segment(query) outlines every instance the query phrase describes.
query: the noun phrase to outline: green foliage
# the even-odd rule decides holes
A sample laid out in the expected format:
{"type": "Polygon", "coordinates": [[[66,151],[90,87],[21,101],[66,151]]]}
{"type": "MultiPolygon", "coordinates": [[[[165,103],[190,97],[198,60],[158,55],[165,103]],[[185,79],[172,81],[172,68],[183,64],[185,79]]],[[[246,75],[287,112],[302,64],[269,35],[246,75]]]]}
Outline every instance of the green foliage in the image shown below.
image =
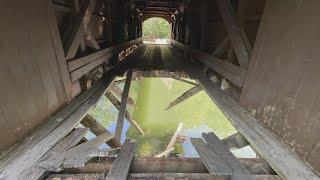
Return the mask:
{"type": "Polygon", "coordinates": [[[170,25],[167,21],[161,18],[149,18],[151,19],[147,19],[143,24],[143,37],[147,38],[148,39],[159,39],[170,38],[170,31],[171,33],[170,25]]]}

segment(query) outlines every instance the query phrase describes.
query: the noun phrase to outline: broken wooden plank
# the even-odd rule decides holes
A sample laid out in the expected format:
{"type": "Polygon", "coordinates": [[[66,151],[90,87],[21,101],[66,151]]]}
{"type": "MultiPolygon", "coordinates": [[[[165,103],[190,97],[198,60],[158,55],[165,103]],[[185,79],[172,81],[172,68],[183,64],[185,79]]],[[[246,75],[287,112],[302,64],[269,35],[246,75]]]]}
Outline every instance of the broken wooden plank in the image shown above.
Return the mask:
{"type": "Polygon", "coordinates": [[[38,166],[40,162],[55,156],[64,152],[76,145],[89,131],[89,129],[87,128],[78,128],[72,131],[72,132],[59,142],[50,150],[36,163],[35,164],[31,171],[29,170],[24,173],[24,172],[21,173],[21,177],[24,177],[25,180],[31,180],[38,179],[43,176],[46,172],[46,170],[38,166]]]}
{"type": "MultiPolygon", "coordinates": [[[[181,132],[183,125],[182,121],[181,124],[180,122],[176,130],[168,144],[165,150],[165,151],[169,152],[169,150],[173,148],[176,142],[177,138],[181,132]]],[[[168,157],[169,153],[168,153],[164,155],[166,156],[164,157],[168,157]]]]}
{"type": "Polygon", "coordinates": [[[186,83],[192,85],[197,86],[195,85],[199,85],[197,83],[184,79],[176,77],[173,77],[173,79],[186,83]]]}
{"type": "MultiPolygon", "coordinates": [[[[143,179],[152,180],[157,180],[161,179],[162,180],[179,180],[183,179],[186,180],[229,180],[233,178],[230,176],[223,176],[213,175],[206,173],[130,173],[128,179],[131,180],[139,180],[143,179]]],[[[281,180],[280,176],[274,175],[254,175],[250,177],[253,180],[281,180]]]]}
{"type": "Polygon", "coordinates": [[[136,147],[136,141],[127,139],[124,144],[112,167],[108,173],[106,177],[106,180],[126,180],[128,176],[130,167],[133,159],[136,147]]]}
{"type": "Polygon", "coordinates": [[[33,133],[27,137],[5,157],[0,160],[0,179],[19,179],[20,173],[31,168],[38,160],[60,140],[64,137],[73,129],[78,125],[81,120],[93,106],[97,103],[100,98],[106,91],[108,87],[113,80],[115,75],[106,74],[104,77],[88,90],[83,93],[79,97],[72,101],[64,108],[55,114],[33,133]]]}
{"type": "Polygon", "coordinates": [[[47,177],[46,180],[105,180],[104,174],[103,173],[101,174],[52,174],[47,177]]]}
{"type": "Polygon", "coordinates": [[[224,161],[220,159],[219,155],[212,151],[210,148],[202,139],[198,138],[192,138],[190,139],[193,146],[196,150],[201,158],[204,164],[207,168],[210,174],[217,175],[232,175],[233,171],[232,170],[224,161]]]}
{"type": "Polygon", "coordinates": [[[176,99],[170,103],[169,104],[167,108],[165,109],[168,110],[185,101],[195,95],[201,91],[202,91],[202,87],[199,85],[197,85],[193,87],[192,88],[185,92],[180,96],[176,99]]]}
{"type": "Polygon", "coordinates": [[[39,167],[40,167],[48,171],[58,172],[62,171],[64,167],[69,168],[83,167],[87,161],[88,161],[95,156],[91,156],[91,154],[97,151],[99,146],[100,145],[106,141],[112,138],[109,133],[105,133],[101,135],[100,135],[93,139],[74,147],[65,152],[64,152],[53,157],[51,157],[39,163],[39,167]]]}
{"type": "MultiPolygon", "coordinates": [[[[207,169],[202,162],[201,158],[195,158],[173,157],[165,158],[143,157],[134,157],[130,170],[131,173],[208,173],[207,169]]],[[[108,172],[111,168],[116,157],[109,157],[105,159],[96,159],[98,160],[88,162],[85,167],[77,168],[70,168],[64,169],[63,173],[104,173],[108,172]]],[[[268,165],[264,160],[256,158],[239,158],[240,162],[253,174],[267,174],[274,175],[275,173],[268,165]]]]}
{"type": "MultiPolygon", "coordinates": [[[[128,111],[125,112],[125,117],[132,126],[135,127],[138,132],[143,136],[144,134],[144,132],[137,122],[136,122],[128,111]]],[[[120,104],[121,104],[120,102],[115,95],[114,95],[109,91],[108,90],[105,94],[105,95],[112,104],[119,110],[120,110],[120,104]]]]}
{"type": "Polygon", "coordinates": [[[237,24],[236,20],[236,16],[232,6],[230,2],[230,0],[216,0],[217,3],[219,8],[220,13],[226,28],[232,44],[233,44],[234,49],[236,54],[238,58],[239,63],[242,67],[246,69],[248,66],[250,58],[251,52],[250,53],[244,39],[246,38],[247,40],[247,36],[243,33],[241,29],[237,24]]]}
{"type": "Polygon", "coordinates": [[[231,81],[231,82],[239,87],[242,87],[245,79],[246,71],[244,68],[238,66],[217,58],[211,55],[201,51],[193,49],[191,49],[192,56],[199,61],[221,75],[222,76],[231,81]]]}
{"type": "Polygon", "coordinates": [[[125,115],[127,103],[128,98],[129,94],[130,87],[131,85],[131,81],[133,70],[128,70],[127,72],[126,81],[124,87],[123,93],[122,94],[120,107],[117,122],[115,134],[115,139],[116,137],[119,141],[121,138],[122,130],[124,122],[125,115]]]}
{"type": "Polygon", "coordinates": [[[234,134],[226,138],[221,140],[229,149],[240,149],[249,145],[248,141],[239,133],[235,133],[237,134],[234,134]]]}
{"type": "Polygon", "coordinates": [[[173,150],[174,152],[174,146],[173,148],[166,150],[154,156],[156,158],[161,158],[168,154],[170,154],[173,150]]]}
{"type": "Polygon", "coordinates": [[[90,0],[85,11],[79,13],[79,17],[78,17],[74,26],[70,34],[64,34],[63,38],[64,46],[66,57],[66,59],[70,59],[74,58],[79,47],[82,38],[83,40],[83,33],[84,31],[88,25],[95,7],[97,0],[90,0]]]}
{"type": "MultiPolygon", "coordinates": [[[[251,174],[250,173],[240,162],[231,152],[227,146],[223,143],[222,142],[215,134],[211,132],[212,133],[203,133],[202,136],[206,142],[209,147],[219,156],[221,160],[225,162],[232,170],[233,172],[233,176],[248,176],[251,174]]],[[[244,179],[244,177],[241,178],[244,179]]]]}
{"type": "Polygon", "coordinates": [[[200,83],[203,87],[209,96],[226,116],[234,126],[243,136],[249,142],[251,146],[260,156],[266,160],[269,164],[277,173],[281,178],[288,179],[317,179],[319,178],[313,171],[301,158],[282,143],[277,136],[263,126],[261,122],[254,117],[237,102],[231,97],[220,89],[217,85],[211,82],[209,78],[202,74],[200,68],[195,69],[188,69],[189,74],[198,79],[200,83]]]}
{"type": "MultiPolygon", "coordinates": [[[[87,116],[82,119],[81,124],[86,127],[91,129],[90,130],[90,131],[97,136],[98,136],[104,133],[109,133],[111,135],[113,134],[110,132],[105,128],[90,115],[88,114],[87,116]]],[[[110,140],[106,141],[106,144],[113,148],[117,148],[122,146],[120,142],[116,138],[112,137],[110,140]]]]}
{"type": "MultiPolygon", "coordinates": [[[[114,84],[110,86],[110,91],[116,95],[116,96],[121,97],[122,97],[122,93],[123,93],[121,88],[115,84],[114,84]]],[[[135,103],[133,99],[129,96],[128,97],[128,105],[133,106],[134,106],[135,103]]]]}

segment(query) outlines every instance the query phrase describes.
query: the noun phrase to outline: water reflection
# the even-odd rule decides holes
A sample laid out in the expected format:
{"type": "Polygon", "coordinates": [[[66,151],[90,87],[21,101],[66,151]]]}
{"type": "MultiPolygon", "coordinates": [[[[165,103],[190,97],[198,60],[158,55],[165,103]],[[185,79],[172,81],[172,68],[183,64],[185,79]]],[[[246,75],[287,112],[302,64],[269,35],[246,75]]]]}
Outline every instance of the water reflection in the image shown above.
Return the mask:
{"type": "MultiPolygon", "coordinates": [[[[171,79],[161,78],[147,78],[142,80],[132,82],[130,91],[130,95],[135,101],[135,106],[128,109],[135,119],[141,126],[145,133],[143,137],[126,121],[124,127],[121,142],[128,138],[133,138],[138,140],[138,147],[136,152],[138,156],[153,156],[165,150],[166,147],[180,122],[184,123],[181,134],[188,137],[186,141],[176,143],[173,154],[186,157],[198,157],[188,138],[193,137],[201,137],[202,132],[209,132],[213,131],[220,138],[224,138],[236,132],[232,126],[216,106],[212,102],[204,92],[200,92],[186,101],[169,110],[165,110],[168,104],[193,86],[192,85],[171,79]]],[[[103,98],[101,102],[89,113],[95,118],[101,122],[109,131],[114,132],[118,111],[110,104],[106,98],[103,98]]],[[[238,157],[255,157],[254,152],[249,148],[242,150],[238,150],[234,152],[238,157]]]]}

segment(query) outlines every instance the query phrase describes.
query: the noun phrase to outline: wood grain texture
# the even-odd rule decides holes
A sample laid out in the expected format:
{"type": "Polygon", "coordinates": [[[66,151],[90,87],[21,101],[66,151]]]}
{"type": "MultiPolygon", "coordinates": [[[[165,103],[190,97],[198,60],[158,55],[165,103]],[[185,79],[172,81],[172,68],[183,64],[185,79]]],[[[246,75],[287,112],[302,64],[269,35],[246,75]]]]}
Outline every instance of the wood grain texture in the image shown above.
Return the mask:
{"type": "Polygon", "coordinates": [[[112,167],[108,173],[106,177],[106,180],[126,180],[128,176],[130,167],[132,162],[133,157],[135,152],[136,146],[136,142],[133,140],[126,140],[123,146],[112,167]]]}
{"type": "Polygon", "coordinates": [[[183,94],[173,101],[169,103],[168,107],[165,109],[168,110],[187,100],[195,95],[201,91],[202,91],[202,87],[199,85],[197,85],[193,87],[187,91],[183,93],[183,94]]]}

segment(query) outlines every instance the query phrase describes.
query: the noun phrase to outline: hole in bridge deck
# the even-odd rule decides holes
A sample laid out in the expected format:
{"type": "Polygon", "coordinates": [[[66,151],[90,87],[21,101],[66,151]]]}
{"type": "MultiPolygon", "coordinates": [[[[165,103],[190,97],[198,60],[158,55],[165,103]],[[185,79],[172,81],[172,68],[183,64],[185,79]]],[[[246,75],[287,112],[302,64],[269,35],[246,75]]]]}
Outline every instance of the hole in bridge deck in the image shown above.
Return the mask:
{"type": "MultiPolygon", "coordinates": [[[[225,138],[237,132],[218,108],[210,99],[204,91],[198,93],[187,100],[177,105],[169,110],[166,110],[168,104],[184,93],[194,86],[190,84],[171,78],[141,78],[139,79],[134,79],[131,84],[129,96],[135,105],[127,105],[128,110],[144,131],[144,135],[142,138],[138,131],[126,120],[123,128],[121,140],[122,144],[126,138],[132,138],[138,140],[138,147],[136,151],[136,155],[146,157],[153,156],[164,151],[167,145],[180,123],[183,123],[183,128],[174,147],[174,150],[170,156],[191,157],[199,157],[197,153],[190,142],[190,138],[201,137],[202,132],[214,132],[220,138],[225,138]]],[[[96,119],[111,132],[115,132],[118,111],[109,101],[106,97],[104,97],[90,113],[96,119]]],[[[255,158],[256,156],[249,146],[232,152],[238,157],[247,158],[255,158]]],[[[117,86],[122,90],[124,86],[124,82],[118,79],[117,86]]],[[[89,135],[88,139],[94,138],[94,135],[89,135]]],[[[118,100],[121,100],[120,95],[117,95],[118,100]]],[[[195,82],[189,79],[183,79],[188,81],[195,82]]],[[[104,149],[108,145],[103,145],[104,149]]]]}

